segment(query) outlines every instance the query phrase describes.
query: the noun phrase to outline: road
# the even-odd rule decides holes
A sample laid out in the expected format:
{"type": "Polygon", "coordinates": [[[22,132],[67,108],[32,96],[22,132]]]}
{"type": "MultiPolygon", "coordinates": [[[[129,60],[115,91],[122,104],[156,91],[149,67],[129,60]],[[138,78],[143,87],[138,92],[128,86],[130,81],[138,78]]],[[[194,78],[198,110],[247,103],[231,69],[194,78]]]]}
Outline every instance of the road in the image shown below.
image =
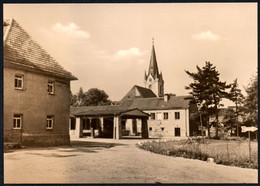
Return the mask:
{"type": "Polygon", "coordinates": [[[140,140],[134,139],[122,140],[118,141],[110,139],[85,139],[77,141],[72,141],[71,147],[56,147],[25,149],[18,150],[8,153],[4,153],[4,183],[88,183],[258,183],[258,170],[219,165],[198,160],[186,159],[177,157],[173,157],[156,154],[146,151],[137,148],[135,144],[140,140]]]}

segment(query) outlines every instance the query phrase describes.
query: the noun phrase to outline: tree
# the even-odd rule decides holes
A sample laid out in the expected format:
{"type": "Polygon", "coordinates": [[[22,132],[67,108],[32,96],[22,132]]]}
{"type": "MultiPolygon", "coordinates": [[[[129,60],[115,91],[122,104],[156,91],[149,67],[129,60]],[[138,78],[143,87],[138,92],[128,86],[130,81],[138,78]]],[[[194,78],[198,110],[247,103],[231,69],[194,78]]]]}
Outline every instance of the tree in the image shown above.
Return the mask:
{"type": "MultiPolygon", "coordinates": [[[[235,124],[237,123],[236,110],[232,108],[227,108],[226,112],[225,110],[224,121],[226,129],[230,129],[231,131],[231,133],[230,133],[232,137],[234,123],[235,124]]],[[[238,130],[237,128],[237,132],[238,134],[238,130]]]]}
{"type": "Polygon", "coordinates": [[[77,95],[73,95],[71,91],[70,92],[70,106],[74,106],[73,107],[77,106],[77,95]]]}
{"type": "Polygon", "coordinates": [[[109,96],[102,90],[100,90],[96,88],[91,88],[93,89],[89,89],[85,94],[84,101],[84,105],[89,106],[106,105],[112,104],[111,103],[111,102],[108,98],[109,96]]]}
{"type": "Polygon", "coordinates": [[[71,93],[71,106],[76,106],[74,107],[83,106],[92,106],[103,105],[107,105],[111,104],[111,102],[108,98],[109,96],[102,90],[100,90],[96,88],[89,89],[87,92],[84,92],[82,87],[80,87],[79,91],[77,94],[73,95],[71,93]]]}
{"type": "Polygon", "coordinates": [[[246,90],[247,95],[244,101],[244,111],[247,115],[246,119],[249,121],[251,121],[252,125],[257,126],[258,122],[258,84],[257,75],[254,75],[251,79],[250,83],[245,88],[245,92],[246,90]]]}
{"type": "Polygon", "coordinates": [[[231,87],[231,85],[227,85],[226,82],[221,82],[219,78],[219,72],[217,71],[215,66],[209,62],[205,61],[205,66],[201,68],[197,66],[197,72],[195,73],[190,72],[185,70],[185,72],[195,81],[184,88],[187,88],[185,89],[192,90],[190,93],[194,98],[197,104],[201,109],[202,112],[206,112],[208,132],[210,138],[210,132],[209,115],[214,114],[216,117],[216,137],[218,137],[218,112],[220,104],[221,99],[223,98],[227,98],[228,94],[225,90],[231,87]]]}
{"type": "MultiPolygon", "coordinates": [[[[239,135],[239,125],[238,118],[241,113],[241,106],[243,102],[244,98],[243,94],[242,94],[240,89],[238,87],[237,79],[235,79],[233,83],[232,82],[231,87],[229,95],[229,99],[235,103],[235,113],[233,112],[236,116],[236,128],[237,138],[239,135]]],[[[232,128],[231,131],[232,133],[232,128]]],[[[230,113],[231,115],[231,112],[230,113]]]]}

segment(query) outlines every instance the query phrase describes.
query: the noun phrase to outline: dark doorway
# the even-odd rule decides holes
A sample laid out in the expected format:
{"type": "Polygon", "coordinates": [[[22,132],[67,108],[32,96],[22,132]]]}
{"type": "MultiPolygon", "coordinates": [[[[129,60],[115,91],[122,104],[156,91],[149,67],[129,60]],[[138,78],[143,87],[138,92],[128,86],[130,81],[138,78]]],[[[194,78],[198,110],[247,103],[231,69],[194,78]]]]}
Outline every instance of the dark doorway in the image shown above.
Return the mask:
{"type": "Polygon", "coordinates": [[[113,138],[113,117],[106,117],[108,118],[104,118],[104,128],[102,133],[102,137],[107,138],[113,138]]]}
{"type": "Polygon", "coordinates": [[[181,136],[180,133],[180,128],[175,128],[175,136],[181,136]]]}

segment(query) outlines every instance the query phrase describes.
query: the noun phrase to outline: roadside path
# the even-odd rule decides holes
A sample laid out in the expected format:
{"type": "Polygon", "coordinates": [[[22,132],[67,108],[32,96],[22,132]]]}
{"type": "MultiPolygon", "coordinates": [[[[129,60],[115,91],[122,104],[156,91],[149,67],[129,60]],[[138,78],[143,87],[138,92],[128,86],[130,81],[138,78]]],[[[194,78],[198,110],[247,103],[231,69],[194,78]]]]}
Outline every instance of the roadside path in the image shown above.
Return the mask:
{"type": "Polygon", "coordinates": [[[194,160],[181,158],[177,158],[156,154],[146,151],[137,148],[135,144],[141,140],[123,140],[117,141],[110,139],[82,139],[78,141],[73,141],[71,147],[56,147],[18,150],[13,152],[4,154],[4,183],[258,183],[258,170],[218,165],[198,160],[194,160]]]}

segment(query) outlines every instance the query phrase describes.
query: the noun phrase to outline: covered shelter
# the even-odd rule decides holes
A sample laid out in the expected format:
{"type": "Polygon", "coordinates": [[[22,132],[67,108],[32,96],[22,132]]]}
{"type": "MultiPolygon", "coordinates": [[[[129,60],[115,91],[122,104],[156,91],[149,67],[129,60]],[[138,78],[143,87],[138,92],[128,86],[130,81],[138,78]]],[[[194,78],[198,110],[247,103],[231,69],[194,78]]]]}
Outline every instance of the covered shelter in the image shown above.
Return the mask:
{"type": "Polygon", "coordinates": [[[77,107],[71,108],[71,112],[70,127],[75,127],[74,136],[79,137],[83,137],[83,132],[86,131],[90,132],[90,136],[94,138],[95,137],[110,137],[118,140],[122,138],[122,124],[124,120],[131,119],[141,119],[141,136],[145,139],[149,138],[148,131],[148,126],[147,121],[150,115],[137,108],[128,109],[124,108],[119,105],[110,105],[108,106],[95,106],[77,107]]]}

